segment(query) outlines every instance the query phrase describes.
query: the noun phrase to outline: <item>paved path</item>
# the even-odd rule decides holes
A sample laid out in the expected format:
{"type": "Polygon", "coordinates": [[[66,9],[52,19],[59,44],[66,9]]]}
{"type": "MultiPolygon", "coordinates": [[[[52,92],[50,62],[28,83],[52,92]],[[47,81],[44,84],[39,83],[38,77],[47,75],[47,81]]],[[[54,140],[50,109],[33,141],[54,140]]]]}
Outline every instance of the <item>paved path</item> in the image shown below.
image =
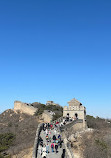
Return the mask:
{"type": "MultiPolygon", "coordinates": [[[[51,150],[51,144],[53,141],[52,140],[51,138],[51,143],[49,143],[48,142],[49,148],[49,153],[47,154],[47,158],[61,158],[63,148],[62,150],[62,148],[58,147],[58,153],[55,152],[55,149],[53,153],[51,150]]],[[[46,133],[42,130],[40,135],[43,140],[43,144],[45,144],[46,146],[47,142],[45,137],[46,135],[46,133]]],[[[51,130],[51,134],[50,135],[52,139],[53,135],[55,135],[54,130],[51,130]]],[[[38,154],[37,158],[42,158],[42,157],[38,152],[38,154]]],[[[58,137],[59,132],[57,132],[56,136],[58,137]]],[[[55,146],[55,143],[54,144],[55,146]]]]}

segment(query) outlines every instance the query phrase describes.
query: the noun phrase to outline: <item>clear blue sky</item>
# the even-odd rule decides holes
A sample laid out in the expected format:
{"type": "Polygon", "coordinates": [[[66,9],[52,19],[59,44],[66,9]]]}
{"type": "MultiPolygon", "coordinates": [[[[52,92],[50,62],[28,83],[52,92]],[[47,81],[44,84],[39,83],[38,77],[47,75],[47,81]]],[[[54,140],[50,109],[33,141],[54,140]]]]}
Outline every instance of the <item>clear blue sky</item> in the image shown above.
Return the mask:
{"type": "Polygon", "coordinates": [[[38,101],[44,103],[48,100],[53,100],[63,106],[68,104],[66,102],[75,97],[85,105],[87,109],[87,114],[98,116],[111,118],[111,1],[109,0],[43,0],[0,0],[0,112],[1,112],[9,108],[13,108],[14,104],[13,105],[14,100],[20,100],[24,102],[33,102],[38,101]]]}

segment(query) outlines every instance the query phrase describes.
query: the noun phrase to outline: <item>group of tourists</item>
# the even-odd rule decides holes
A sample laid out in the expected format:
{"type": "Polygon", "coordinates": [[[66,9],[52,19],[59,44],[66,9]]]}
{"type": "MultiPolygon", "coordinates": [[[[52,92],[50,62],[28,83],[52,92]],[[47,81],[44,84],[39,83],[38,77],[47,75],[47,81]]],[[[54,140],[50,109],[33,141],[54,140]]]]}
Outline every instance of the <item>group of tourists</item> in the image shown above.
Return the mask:
{"type": "MultiPolygon", "coordinates": [[[[52,152],[53,154],[55,151],[56,155],[61,147],[62,149],[62,145],[63,141],[62,141],[60,133],[61,127],[73,121],[78,119],[77,117],[73,118],[69,117],[69,115],[67,115],[67,116],[63,118],[64,119],[59,122],[54,123],[50,124],[52,123],[44,123],[43,126],[43,131],[42,131],[45,137],[44,140],[40,137],[39,138],[39,145],[38,150],[39,156],[40,154],[42,158],[46,158],[49,154],[50,153],[52,152]]],[[[61,158],[65,158],[65,149],[63,149],[62,153],[61,158]]]]}
{"type": "MultiPolygon", "coordinates": [[[[55,153],[57,154],[59,151],[58,152],[59,148],[62,148],[63,139],[62,141],[59,129],[59,126],[60,124],[56,122],[55,124],[45,123],[43,125],[43,129],[42,133],[43,132],[45,136],[45,141],[40,137],[39,136],[39,141],[38,154],[41,155],[42,158],[46,158],[50,152],[55,153]]],[[[61,158],[64,158],[65,156],[65,151],[64,154],[62,152],[61,158]]]]}
{"type": "Polygon", "coordinates": [[[61,127],[73,121],[79,119],[75,117],[71,117],[67,116],[68,117],[64,117],[62,121],[60,122],[59,126],[61,127]]]}

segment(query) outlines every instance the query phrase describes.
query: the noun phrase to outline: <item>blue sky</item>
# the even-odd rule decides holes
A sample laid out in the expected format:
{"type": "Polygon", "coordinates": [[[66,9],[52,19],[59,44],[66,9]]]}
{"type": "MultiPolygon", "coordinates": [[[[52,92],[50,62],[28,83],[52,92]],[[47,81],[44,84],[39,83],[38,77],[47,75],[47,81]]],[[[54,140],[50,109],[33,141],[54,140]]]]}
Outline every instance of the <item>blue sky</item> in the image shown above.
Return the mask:
{"type": "Polygon", "coordinates": [[[111,75],[111,1],[109,0],[104,1],[102,0],[53,0],[16,0],[1,0],[0,3],[0,112],[13,107],[14,106],[13,102],[16,100],[20,100],[24,102],[29,102],[29,103],[37,101],[44,103],[48,100],[53,100],[63,106],[68,104],[66,102],[73,98],[77,99],[85,105],[87,109],[87,114],[98,116],[111,118],[111,75]]]}

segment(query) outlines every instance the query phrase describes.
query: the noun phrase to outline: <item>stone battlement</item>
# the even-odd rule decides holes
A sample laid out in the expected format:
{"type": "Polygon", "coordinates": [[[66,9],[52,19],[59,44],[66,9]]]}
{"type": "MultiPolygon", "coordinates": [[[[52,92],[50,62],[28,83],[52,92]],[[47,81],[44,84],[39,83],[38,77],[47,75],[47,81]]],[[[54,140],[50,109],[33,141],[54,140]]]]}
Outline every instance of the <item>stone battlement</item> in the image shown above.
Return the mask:
{"type": "Polygon", "coordinates": [[[64,110],[68,110],[66,111],[70,110],[77,111],[85,110],[85,107],[83,106],[78,107],[80,106],[68,106],[70,107],[64,106],[64,110]]]}

